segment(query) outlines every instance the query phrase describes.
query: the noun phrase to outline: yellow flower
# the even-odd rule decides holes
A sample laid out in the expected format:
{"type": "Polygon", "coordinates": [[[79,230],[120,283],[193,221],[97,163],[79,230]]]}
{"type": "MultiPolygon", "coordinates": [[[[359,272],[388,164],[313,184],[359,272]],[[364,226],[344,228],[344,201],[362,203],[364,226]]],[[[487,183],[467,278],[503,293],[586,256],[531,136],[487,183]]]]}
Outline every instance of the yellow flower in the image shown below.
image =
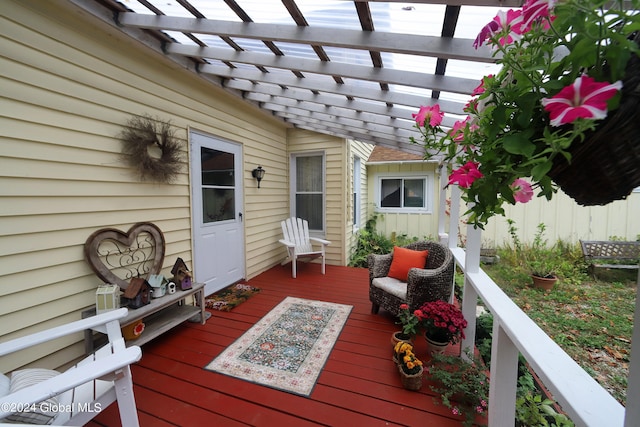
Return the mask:
{"type": "Polygon", "coordinates": [[[409,361],[406,364],[407,368],[412,369],[416,366],[415,365],[413,362],[409,361]]]}

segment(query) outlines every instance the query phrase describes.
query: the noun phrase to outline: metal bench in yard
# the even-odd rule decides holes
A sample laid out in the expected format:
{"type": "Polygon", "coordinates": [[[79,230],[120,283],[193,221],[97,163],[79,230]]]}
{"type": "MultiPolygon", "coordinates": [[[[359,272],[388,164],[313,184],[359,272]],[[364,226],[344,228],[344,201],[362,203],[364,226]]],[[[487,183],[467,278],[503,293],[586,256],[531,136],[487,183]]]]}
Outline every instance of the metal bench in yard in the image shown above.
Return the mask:
{"type": "Polygon", "coordinates": [[[640,265],[640,241],[580,241],[584,257],[586,261],[590,262],[593,267],[623,269],[639,269],[640,265]]]}

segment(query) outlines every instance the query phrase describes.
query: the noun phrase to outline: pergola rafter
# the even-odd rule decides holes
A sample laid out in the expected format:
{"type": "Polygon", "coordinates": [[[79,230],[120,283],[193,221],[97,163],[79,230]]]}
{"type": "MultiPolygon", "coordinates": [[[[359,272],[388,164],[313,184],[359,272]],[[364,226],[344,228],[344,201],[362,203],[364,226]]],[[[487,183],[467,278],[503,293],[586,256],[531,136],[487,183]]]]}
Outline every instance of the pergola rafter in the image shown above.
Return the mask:
{"type": "Polygon", "coordinates": [[[79,6],[196,73],[202,78],[259,107],[293,126],[323,133],[422,154],[422,148],[410,142],[410,137],[419,137],[411,115],[421,105],[438,105],[446,114],[443,127],[448,128],[464,117],[463,108],[482,77],[495,61],[493,54],[486,46],[478,49],[473,48],[473,39],[483,20],[472,20],[477,30],[460,33],[460,23],[469,7],[519,7],[520,0],[333,1],[305,3],[294,0],[280,0],[271,5],[279,10],[278,20],[258,21],[257,3],[250,0],[224,0],[224,4],[187,0],[165,3],[154,0],[123,1],[111,0],[71,0],[79,6]],[[428,31],[410,23],[430,20],[432,16],[440,16],[440,23],[430,24],[428,31]],[[393,27],[391,14],[408,23],[393,27]],[[324,17],[326,25],[318,25],[317,11],[324,17]],[[104,14],[101,5],[112,11],[111,17],[104,14]],[[326,21],[334,13],[336,22],[326,21]]]}

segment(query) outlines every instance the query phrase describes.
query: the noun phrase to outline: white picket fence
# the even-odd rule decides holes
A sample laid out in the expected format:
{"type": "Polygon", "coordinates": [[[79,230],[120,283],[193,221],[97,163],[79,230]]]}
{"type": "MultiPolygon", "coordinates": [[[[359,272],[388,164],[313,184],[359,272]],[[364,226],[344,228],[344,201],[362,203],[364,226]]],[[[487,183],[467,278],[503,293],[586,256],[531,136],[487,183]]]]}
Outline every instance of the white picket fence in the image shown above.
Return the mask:
{"type": "MultiPolygon", "coordinates": [[[[488,417],[489,427],[514,426],[518,355],[522,354],[566,413],[577,426],[608,427],[640,427],[640,308],[636,302],[635,323],[632,341],[632,357],[628,382],[626,409],[567,354],[510,299],[480,267],[481,230],[468,225],[466,248],[457,247],[457,229],[461,212],[460,201],[460,189],[456,186],[449,186],[451,201],[448,233],[445,229],[445,203],[447,199],[446,174],[441,174],[441,198],[439,232],[440,240],[451,249],[458,265],[464,273],[464,282],[462,311],[469,323],[465,339],[462,343],[462,350],[473,348],[475,337],[476,304],[479,297],[493,316],[493,335],[490,371],[491,375],[488,417]]],[[[640,301],[640,285],[636,301],[640,301]]]]}

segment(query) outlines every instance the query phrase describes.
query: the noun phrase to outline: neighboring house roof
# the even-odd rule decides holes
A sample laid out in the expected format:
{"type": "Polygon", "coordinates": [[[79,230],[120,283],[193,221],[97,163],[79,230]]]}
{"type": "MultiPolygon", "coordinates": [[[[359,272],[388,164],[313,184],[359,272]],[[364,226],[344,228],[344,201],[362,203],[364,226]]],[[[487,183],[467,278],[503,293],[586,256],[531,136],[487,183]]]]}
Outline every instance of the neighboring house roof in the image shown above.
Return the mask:
{"type": "Polygon", "coordinates": [[[408,153],[403,151],[391,149],[383,146],[377,145],[372,152],[368,159],[367,163],[382,163],[405,162],[425,162],[424,158],[420,155],[408,153]]]}

